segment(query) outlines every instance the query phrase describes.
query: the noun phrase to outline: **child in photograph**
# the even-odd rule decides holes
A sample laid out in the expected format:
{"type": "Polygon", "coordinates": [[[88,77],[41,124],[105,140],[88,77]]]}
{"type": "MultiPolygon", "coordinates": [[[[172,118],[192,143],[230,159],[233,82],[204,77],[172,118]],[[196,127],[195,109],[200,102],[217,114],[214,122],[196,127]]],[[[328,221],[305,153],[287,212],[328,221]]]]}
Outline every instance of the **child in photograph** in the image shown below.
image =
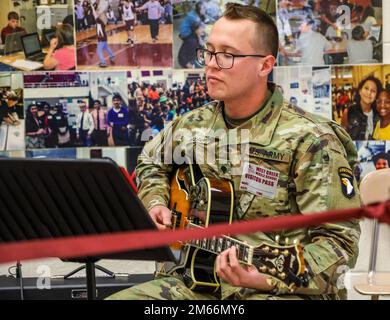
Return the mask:
{"type": "Polygon", "coordinates": [[[159,21],[161,17],[164,13],[164,9],[161,5],[159,1],[155,0],[150,0],[147,2],[142,6],[138,9],[139,11],[143,10],[147,10],[148,14],[148,18],[150,27],[150,31],[153,44],[154,43],[158,40],[159,28],[159,21]]]}
{"type": "Polygon", "coordinates": [[[115,57],[113,53],[108,44],[108,39],[105,27],[106,27],[105,21],[103,21],[96,11],[96,3],[95,6],[92,6],[94,15],[95,16],[97,32],[98,43],[97,48],[97,52],[100,60],[99,67],[103,68],[107,67],[107,63],[103,52],[105,51],[108,53],[110,61],[114,62],[115,57]]]}
{"type": "Polygon", "coordinates": [[[76,121],[76,130],[77,140],[81,142],[81,146],[88,147],[92,146],[92,134],[94,130],[94,122],[92,116],[88,111],[85,102],[81,102],[79,106],[80,108],[80,112],[77,116],[76,121]]]}
{"type": "Polygon", "coordinates": [[[122,98],[118,95],[114,95],[112,100],[113,106],[108,112],[107,116],[107,120],[110,127],[110,135],[113,140],[115,146],[129,146],[129,134],[128,130],[129,120],[129,115],[128,110],[126,106],[122,106],[122,98]]]}
{"type": "Polygon", "coordinates": [[[18,115],[16,109],[16,105],[19,101],[19,97],[13,92],[8,92],[10,93],[5,94],[1,100],[1,106],[0,106],[2,117],[1,115],[2,120],[0,123],[0,125],[2,121],[9,125],[16,126],[20,124],[19,116],[18,115]]]}
{"type": "Polygon", "coordinates": [[[203,39],[205,32],[205,7],[203,1],[200,1],[195,4],[194,10],[190,11],[185,17],[182,22],[180,26],[179,37],[183,42],[179,50],[178,56],[178,60],[181,67],[186,68],[194,68],[195,64],[197,60],[196,53],[197,48],[203,45],[203,39]]]}
{"type": "Polygon", "coordinates": [[[28,149],[39,148],[44,148],[45,136],[45,132],[44,125],[42,121],[38,115],[38,108],[36,104],[32,104],[27,107],[26,113],[26,146],[28,149]]]}
{"type": "Polygon", "coordinates": [[[50,130],[50,132],[53,136],[57,147],[71,147],[72,145],[71,141],[70,134],[68,119],[67,115],[63,112],[63,105],[59,104],[54,105],[50,114],[52,116],[48,119],[48,123],[50,130]]]}
{"type": "Polygon", "coordinates": [[[99,146],[107,146],[108,144],[108,130],[107,117],[107,113],[105,110],[101,109],[101,104],[100,100],[95,100],[94,103],[94,109],[91,113],[94,122],[94,126],[95,130],[93,132],[93,137],[94,145],[99,146]]]}
{"type": "Polygon", "coordinates": [[[301,64],[306,65],[325,65],[324,56],[324,52],[331,49],[332,47],[331,43],[320,33],[315,30],[315,21],[310,19],[303,22],[300,28],[301,34],[297,41],[296,47],[297,51],[301,53],[301,64]]]}
{"type": "Polygon", "coordinates": [[[125,24],[128,36],[127,43],[130,43],[132,47],[134,44],[134,25],[136,24],[136,20],[135,9],[133,3],[129,1],[123,1],[122,9],[123,15],[122,13],[123,20],[125,24]]]}
{"type": "Polygon", "coordinates": [[[376,170],[379,170],[389,168],[390,160],[390,156],[389,154],[384,152],[379,152],[381,153],[376,154],[373,156],[373,160],[376,170]]]}
{"type": "Polygon", "coordinates": [[[372,137],[376,140],[390,140],[390,92],[384,89],[379,95],[376,102],[376,109],[379,115],[380,119],[376,124],[375,129],[372,137]]]}
{"type": "Polygon", "coordinates": [[[113,10],[111,6],[110,7],[109,5],[108,10],[106,14],[107,18],[107,23],[110,24],[117,24],[117,19],[113,10]]]}
{"type": "Polygon", "coordinates": [[[1,32],[1,40],[4,45],[6,37],[6,36],[13,33],[26,31],[25,29],[19,26],[20,20],[19,16],[17,12],[12,11],[8,13],[8,22],[7,26],[2,29],[1,32]]]}
{"type": "Polygon", "coordinates": [[[376,107],[376,101],[382,88],[382,84],[380,80],[373,76],[368,76],[360,81],[351,106],[345,109],[343,113],[341,123],[353,140],[371,140],[372,138],[374,129],[379,117],[376,107]]]}
{"type": "Polygon", "coordinates": [[[372,62],[373,56],[373,45],[371,41],[365,38],[365,33],[364,28],[360,25],[358,25],[353,28],[352,33],[352,39],[347,41],[347,50],[349,61],[349,63],[353,64],[369,62],[372,62]]]}
{"type": "Polygon", "coordinates": [[[43,64],[44,69],[49,70],[55,69],[56,70],[70,70],[75,69],[76,64],[75,57],[75,52],[73,31],[73,27],[68,24],[61,24],[56,27],[56,32],[54,37],[50,40],[50,44],[49,49],[44,59],[43,64]]]}
{"type": "Polygon", "coordinates": [[[86,29],[87,29],[87,27],[85,23],[85,11],[81,1],[77,1],[75,6],[76,24],[76,30],[78,31],[82,31],[86,29]]]}

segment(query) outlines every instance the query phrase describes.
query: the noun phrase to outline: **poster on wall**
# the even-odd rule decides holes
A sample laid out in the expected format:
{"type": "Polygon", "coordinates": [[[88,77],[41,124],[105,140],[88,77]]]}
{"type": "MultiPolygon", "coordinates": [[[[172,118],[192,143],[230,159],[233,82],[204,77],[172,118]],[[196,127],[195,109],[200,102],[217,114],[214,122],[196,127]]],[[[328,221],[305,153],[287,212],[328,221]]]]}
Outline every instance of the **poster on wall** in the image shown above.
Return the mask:
{"type": "Polygon", "coordinates": [[[353,140],[390,140],[390,65],[377,65],[340,66],[332,68],[332,105],[333,119],[344,127],[353,140]]]}
{"type": "Polygon", "coordinates": [[[25,146],[24,141],[24,132],[25,124],[23,108],[23,89],[21,85],[23,83],[22,79],[23,75],[20,73],[1,73],[0,76],[0,151],[5,151],[24,150],[25,146]]]}
{"type": "Polygon", "coordinates": [[[299,67],[275,67],[273,74],[274,82],[281,87],[284,95],[284,99],[293,105],[301,108],[308,112],[331,119],[332,115],[331,111],[330,88],[330,67],[316,67],[303,66],[299,67]]]}
{"type": "Polygon", "coordinates": [[[355,178],[359,182],[369,173],[376,170],[386,169],[390,167],[390,141],[371,141],[355,141],[356,146],[358,154],[358,161],[354,171],[355,178]]]}
{"type": "Polygon", "coordinates": [[[382,44],[383,30],[383,17],[382,2],[360,1],[356,0],[346,1],[332,0],[300,1],[277,0],[277,24],[279,32],[280,46],[279,65],[319,65],[377,63],[383,60],[382,44]]]}
{"type": "Polygon", "coordinates": [[[114,1],[110,2],[104,1],[88,2],[75,0],[74,15],[76,29],[77,51],[77,62],[79,70],[101,70],[105,68],[124,70],[141,67],[172,67],[172,5],[168,0],[160,5],[160,1],[114,1]]]}
{"type": "Polygon", "coordinates": [[[196,48],[201,47],[205,47],[208,37],[215,22],[221,17],[227,3],[232,2],[242,4],[250,4],[261,8],[273,17],[275,16],[275,0],[243,0],[236,0],[232,1],[224,0],[203,0],[199,1],[173,1],[173,46],[174,68],[179,69],[183,68],[187,69],[203,67],[196,62],[196,48]]]}
{"type": "Polygon", "coordinates": [[[52,72],[28,73],[24,75],[25,88],[25,98],[24,103],[26,115],[26,149],[83,147],[102,146],[129,146],[128,133],[129,120],[127,86],[127,73],[119,71],[109,71],[105,72],[52,72]]]}

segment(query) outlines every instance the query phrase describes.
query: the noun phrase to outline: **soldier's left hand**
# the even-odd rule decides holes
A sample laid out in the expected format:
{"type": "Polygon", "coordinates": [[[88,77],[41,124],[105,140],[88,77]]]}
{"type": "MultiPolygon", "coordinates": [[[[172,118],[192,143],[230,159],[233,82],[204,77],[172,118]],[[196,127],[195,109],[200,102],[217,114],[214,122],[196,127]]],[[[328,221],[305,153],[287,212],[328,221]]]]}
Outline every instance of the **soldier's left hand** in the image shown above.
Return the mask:
{"type": "Polygon", "coordinates": [[[269,291],[274,288],[267,283],[267,276],[261,273],[253,266],[241,266],[237,258],[236,248],[234,246],[224,251],[217,257],[216,262],[216,271],[218,276],[225,281],[230,284],[237,287],[251,288],[256,289],[262,291],[269,291]]]}

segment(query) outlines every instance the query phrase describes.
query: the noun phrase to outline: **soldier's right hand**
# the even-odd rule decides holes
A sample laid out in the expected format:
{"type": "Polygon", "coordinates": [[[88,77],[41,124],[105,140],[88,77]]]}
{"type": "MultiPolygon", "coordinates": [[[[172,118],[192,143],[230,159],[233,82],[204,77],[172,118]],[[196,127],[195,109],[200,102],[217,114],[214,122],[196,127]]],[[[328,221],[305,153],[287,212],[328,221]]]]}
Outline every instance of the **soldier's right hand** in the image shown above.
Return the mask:
{"type": "Polygon", "coordinates": [[[171,226],[171,210],[168,208],[164,206],[160,205],[154,207],[149,210],[149,214],[159,230],[164,230],[171,226]]]}

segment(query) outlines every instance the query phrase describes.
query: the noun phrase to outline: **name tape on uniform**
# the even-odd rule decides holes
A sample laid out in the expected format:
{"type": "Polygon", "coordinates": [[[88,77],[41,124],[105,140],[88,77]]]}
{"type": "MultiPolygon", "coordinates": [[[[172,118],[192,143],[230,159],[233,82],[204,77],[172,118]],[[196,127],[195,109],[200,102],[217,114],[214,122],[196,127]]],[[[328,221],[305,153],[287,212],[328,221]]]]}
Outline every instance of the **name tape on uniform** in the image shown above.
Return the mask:
{"type": "Polygon", "coordinates": [[[272,199],[274,198],[277,190],[277,186],[280,172],[272,170],[247,162],[244,163],[242,178],[241,178],[240,189],[251,193],[255,195],[272,199]]]}

